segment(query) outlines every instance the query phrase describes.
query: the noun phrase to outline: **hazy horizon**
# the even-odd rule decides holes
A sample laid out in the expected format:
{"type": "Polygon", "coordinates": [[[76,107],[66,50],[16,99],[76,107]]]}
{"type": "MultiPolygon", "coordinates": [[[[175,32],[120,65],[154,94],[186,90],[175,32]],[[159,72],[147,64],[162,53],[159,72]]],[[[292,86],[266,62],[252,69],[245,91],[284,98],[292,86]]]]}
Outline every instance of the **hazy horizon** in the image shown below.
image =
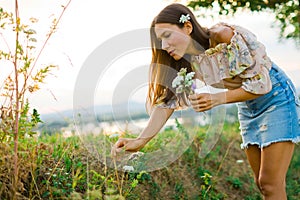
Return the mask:
{"type": "MultiPolygon", "coordinates": [[[[127,32],[142,29],[148,29],[154,16],[162,9],[173,1],[161,0],[155,0],[151,1],[143,0],[134,0],[130,2],[120,0],[114,1],[96,1],[89,0],[85,1],[73,1],[63,17],[57,31],[50,40],[43,53],[38,64],[46,64],[50,63],[59,65],[59,69],[53,72],[54,76],[47,77],[45,85],[41,85],[41,90],[29,96],[29,101],[31,104],[31,108],[36,108],[41,114],[52,113],[73,109],[74,97],[74,88],[80,72],[84,63],[93,52],[97,48],[117,36],[127,32]]],[[[294,42],[290,40],[278,41],[279,33],[279,29],[272,26],[275,20],[272,13],[255,13],[243,12],[233,17],[199,18],[199,22],[204,26],[209,27],[220,21],[240,25],[252,31],[265,46],[269,57],[291,77],[297,88],[300,88],[300,79],[298,78],[300,73],[300,49],[296,48],[294,42]]],[[[134,49],[124,54],[118,55],[111,60],[103,74],[99,74],[94,97],[94,105],[104,105],[111,104],[116,87],[127,74],[140,67],[149,65],[151,58],[151,53],[150,49],[134,49]]],[[[52,1],[28,0],[19,4],[21,19],[32,17],[40,18],[36,28],[37,32],[42,34],[49,29],[49,19],[51,15],[60,13],[61,9],[60,5],[61,1],[52,1]]],[[[144,84],[135,89],[128,100],[132,100],[143,103],[146,97],[146,85],[144,84]]],[[[14,2],[8,0],[1,1],[3,9],[13,9],[14,2]]],[[[7,73],[7,69],[0,65],[0,70],[7,73]]],[[[0,80],[2,80],[5,73],[1,73],[0,80]]],[[[125,44],[120,43],[120,48],[125,44]]],[[[147,73],[144,78],[146,83],[147,73]]],[[[104,53],[103,57],[109,56],[104,53]]],[[[148,34],[144,37],[148,38],[148,34]]]]}

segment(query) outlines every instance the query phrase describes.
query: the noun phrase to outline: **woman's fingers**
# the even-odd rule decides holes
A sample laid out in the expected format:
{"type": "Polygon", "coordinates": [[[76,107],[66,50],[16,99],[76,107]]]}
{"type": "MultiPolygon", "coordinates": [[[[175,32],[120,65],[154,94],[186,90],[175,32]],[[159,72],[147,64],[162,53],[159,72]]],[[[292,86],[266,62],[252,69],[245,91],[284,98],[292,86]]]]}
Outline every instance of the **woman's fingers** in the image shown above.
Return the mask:
{"type": "Polygon", "coordinates": [[[210,103],[209,105],[210,99],[208,95],[210,94],[202,93],[200,94],[194,94],[189,96],[189,99],[192,106],[195,111],[200,112],[210,109],[210,103]]]}
{"type": "Polygon", "coordinates": [[[126,143],[126,139],[122,138],[121,138],[116,142],[115,147],[120,148],[124,147],[126,143]]]}
{"type": "Polygon", "coordinates": [[[136,139],[128,138],[120,138],[114,145],[112,148],[111,153],[113,156],[117,156],[117,154],[123,151],[134,152],[139,151],[146,143],[146,142],[145,138],[134,138],[136,139]]]}
{"type": "Polygon", "coordinates": [[[207,98],[208,94],[204,93],[200,93],[202,94],[195,94],[189,95],[189,99],[192,104],[194,104],[203,103],[207,101],[208,97],[207,98]]]}
{"type": "Polygon", "coordinates": [[[111,150],[112,157],[113,155],[114,157],[117,156],[117,153],[120,153],[126,145],[127,141],[125,138],[120,138],[114,145],[111,150]]]}
{"type": "Polygon", "coordinates": [[[136,139],[126,138],[120,138],[115,144],[112,149],[111,152],[113,156],[115,156],[119,153],[123,151],[137,151],[137,148],[138,150],[140,144],[138,143],[136,139]]]}

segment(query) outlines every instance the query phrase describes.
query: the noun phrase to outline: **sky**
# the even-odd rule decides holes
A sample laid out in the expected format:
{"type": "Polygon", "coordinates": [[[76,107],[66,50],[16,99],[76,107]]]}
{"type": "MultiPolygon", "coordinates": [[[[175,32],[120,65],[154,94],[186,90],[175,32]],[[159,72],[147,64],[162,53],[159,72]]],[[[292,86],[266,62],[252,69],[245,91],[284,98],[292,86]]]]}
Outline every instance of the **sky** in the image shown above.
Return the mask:
{"type": "MultiPolygon", "coordinates": [[[[126,1],[122,0],[109,1],[81,0],[72,0],[62,19],[57,31],[50,40],[39,60],[39,65],[55,64],[60,67],[56,70],[46,80],[46,84],[42,85],[40,91],[29,95],[29,99],[32,107],[36,108],[41,114],[45,113],[60,112],[64,110],[73,108],[74,94],[74,89],[80,73],[86,62],[97,48],[127,32],[139,29],[147,30],[150,26],[153,17],[157,15],[159,11],[172,2],[167,0],[130,0],[126,1]]],[[[199,22],[203,25],[209,27],[220,21],[241,25],[255,33],[258,39],[266,46],[267,52],[271,59],[285,71],[291,78],[297,87],[300,87],[300,79],[296,77],[300,75],[300,50],[296,48],[292,41],[278,42],[279,29],[271,27],[274,21],[272,14],[260,13],[251,13],[243,12],[235,17],[199,18],[199,22]]],[[[149,48],[138,48],[116,56],[104,69],[98,79],[94,97],[95,104],[110,104],[117,86],[126,75],[142,66],[149,65],[151,57],[151,52],[149,48]]],[[[66,0],[27,0],[25,1],[19,1],[20,17],[25,20],[31,17],[39,18],[39,20],[35,27],[38,34],[38,41],[42,42],[46,33],[49,29],[52,18],[60,13],[62,8],[60,4],[65,4],[66,0]]],[[[136,101],[144,102],[146,93],[146,84],[140,84],[129,97],[136,101]]],[[[13,11],[14,1],[10,0],[2,0],[0,6],[7,10],[13,11]]],[[[0,79],[3,78],[4,74],[9,72],[8,66],[2,63],[0,67],[1,72],[0,79]]],[[[116,49],[120,48],[127,43],[126,41],[118,43],[116,49]]],[[[3,33],[3,34],[9,42],[11,38],[3,33]]],[[[103,58],[107,56],[104,51],[103,58]]]]}

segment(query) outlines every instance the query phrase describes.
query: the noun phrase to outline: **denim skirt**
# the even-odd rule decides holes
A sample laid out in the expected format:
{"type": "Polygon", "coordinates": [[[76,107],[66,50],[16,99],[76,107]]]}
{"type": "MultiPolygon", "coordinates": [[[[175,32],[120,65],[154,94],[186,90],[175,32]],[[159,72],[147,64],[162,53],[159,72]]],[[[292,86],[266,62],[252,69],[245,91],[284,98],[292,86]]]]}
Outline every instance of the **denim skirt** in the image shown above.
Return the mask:
{"type": "Polygon", "coordinates": [[[300,101],[296,93],[296,90],[292,82],[288,77],[278,66],[273,63],[270,73],[270,78],[272,82],[272,90],[268,93],[255,99],[237,103],[238,109],[238,117],[239,117],[242,140],[241,148],[244,149],[248,147],[248,145],[258,145],[259,149],[276,142],[289,141],[296,143],[300,141],[300,101]]]}

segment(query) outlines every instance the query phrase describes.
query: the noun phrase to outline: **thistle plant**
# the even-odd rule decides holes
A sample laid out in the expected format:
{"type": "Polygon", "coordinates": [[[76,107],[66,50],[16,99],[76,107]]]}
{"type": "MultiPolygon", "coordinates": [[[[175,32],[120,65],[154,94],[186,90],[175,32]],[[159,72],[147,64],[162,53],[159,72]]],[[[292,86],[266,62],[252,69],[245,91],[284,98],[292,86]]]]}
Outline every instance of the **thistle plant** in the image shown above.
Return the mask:
{"type": "Polygon", "coordinates": [[[187,73],[187,69],[185,68],[181,68],[177,75],[172,82],[172,87],[175,88],[176,88],[176,93],[179,94],[184,93],[190,95],[188,94],[193,94],[195,89],[196,89],[196,84],[194,80],[193,79],[195,72],[191,72],[187,73]]]}

